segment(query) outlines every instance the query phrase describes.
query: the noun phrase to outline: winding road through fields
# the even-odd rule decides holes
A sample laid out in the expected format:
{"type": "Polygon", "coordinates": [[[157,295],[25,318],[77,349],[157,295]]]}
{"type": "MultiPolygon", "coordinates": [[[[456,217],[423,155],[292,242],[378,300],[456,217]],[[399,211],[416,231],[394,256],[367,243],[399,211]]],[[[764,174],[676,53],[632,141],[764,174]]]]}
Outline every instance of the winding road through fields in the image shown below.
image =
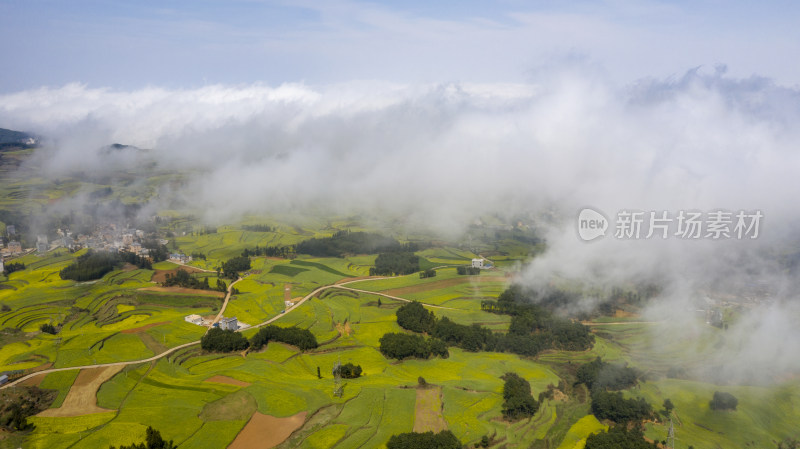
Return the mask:
{"type": "MultiPolygon", "coordinates": [[[[136,360],[87,365],[45,369],[28,374],[14,381],[1,386],[0,389],[9,388],[36,376],[63,371],[99,368],[114,366],[126,366],[152,362],[158,360],[182,349],[199,344],[201,340],[197,340],[174,347],[148,358],[136,360]]],[[[411,300],[376,292],[344,287],[344,285],[367,280],[383,279],[386,277],[375,277],[371,278],[358,278],[348,281],[322,286],[314,290],[284,312],[266,321],[238,331],[262,327],[270,324],[282,318],[322,291],[331,288],[336,288],[381,296],[400,301],[411,302],[411,300]]],[[[232,295],[234,285],[244,279],[240,277],[229,285],[222,307],[212,323],[218,322],[222,317],[232,295]]],[[[422,303],[425,307],[453,310],[458,309],[422,303]]]]}

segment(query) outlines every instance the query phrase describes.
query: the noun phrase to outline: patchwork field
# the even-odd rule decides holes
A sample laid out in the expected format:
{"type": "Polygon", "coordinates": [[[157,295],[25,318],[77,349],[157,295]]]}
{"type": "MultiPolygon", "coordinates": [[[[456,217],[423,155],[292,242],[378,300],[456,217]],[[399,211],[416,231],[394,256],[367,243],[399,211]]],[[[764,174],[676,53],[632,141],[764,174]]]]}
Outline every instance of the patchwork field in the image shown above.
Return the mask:
{"type": "MultiPolygon", "coordinates": [[[[792,380],[779,387],[724,387],[741,399],[739,411],[720,415],[708,411],[708,399],[719,387],[709,383],[664,378],[669,358],[690,347],[706,358],[721,334],[713,327],[654,353],[652,342],[669,329],[650,323],[594,323],[595,346],[584,352],[546,351],[534,357],[488,352],[468,352],[451,346],[449,358],[392,360],[381,354],[378,341],[386,332],[404,332],[397,324],[395,312],[404,301],[416,300],[431,306],[437,316],[506,333],[512,317],[480,310],[481,300],[497,298],[513,281],[506,269],[486,270],[475,276],[458,276],[455,266],[468,264],[476,254],[454,248],[434,247],[418,253],[437,267],[435,278],[420,279],[418,274],[377,278],[368,276],[374,254],[327,259],[300,255],[293,259],[251,256],[251,266],[228,303],[223,315],[254,326],[272,319],[277,326],[308,328],[322,345],[304,353],[294,346],[270,341],[262,350],[243,353],[207,353],[195,343],[149,362],[140,361],[200,339],[207,329],[184,321],[186,315],[216,316],[222,306],[222,293],[162,287],[156,282],[178,266],[168,262],[157,263],[151,270],[125,268],[113,271],[95,282],[62,281],[57,273],[83,253],[55,253],[24,256],[27,268],[11,274],[0,289],[0,303],[9,306],[0,313],[0,370],[31,373],[35,370],[124,362],[130,365],[52,372],[25,381],[58,392],[50,408],[29,419],[37,426],[20,440],[0,440],[0,449],[13,442],[36,448],[102,448],[141,441],[148,426],[153,426],[180,448],[351,448],[384,447],[390,436],[404,432],[450,430],[463,444],[471,446],[487,436],[495,447],[582,449],[588,435],[609,428],[590,414],[587,390],[574,384],[575,366],[600,356],[607,360],[626,362],[639,368],[650,378],[629,395],[643,397],[658,407],[668,396],[675,404],[679,448],[766,447],[778,437],[791,435],[800,416],[800,384],[792,380]],[[506,372],[514,372],[529,381],[534,396],[554,388],[558,393],[543,400],[535,416],[512,423],[502,420],[503,379],[506,372]],[[337,362],[358,364],[363,369],[362,377],[343,380],[343,397],[335,397],[332,368],[337,362]],[[297,301],[326,286],[298,307],[287,309],[286,300],[297,301]],[[45,323],[60,327],[54,336],[39,330],[45,323]],[[426,380],[429,388],[418,388],[420,376],[426,380]]],[[[203,252],[208,258],[194,261],[193,276],[207,276],[215,286],[218,265],[249,247],[291,244],[323,233],[302,227],[278,226],[275,231],[257,232],[222,226],[216,233],[192,235],[190,222],[171,221],[170,228],[189,232],[174,239],[184,253],[203,252]]],[[[649,423],[646,436],[658,440],[664,439],[664,425],[649,423]]],[[[701,356],[689,364],[703,366],[701,356]]],[[[247,338],[257,331],[243,330],[247,338]]]]}
{"type": "Polygon", "coordinates": [[[443,408],[440,388],[436,387],[432,388],[419,388],[416,393],[414,432],[423,432],[432,431],[436,433],[447,429],[447,424],[442,415],[443,408]]]}
{"type": "Polygon", "coordinates": [[[101,385],[121,370],[123,366],[112,366],[104,368],[86,369],[81,370],[74,382],[60,407],[46,410],[37,415],[41,417],[69,417],[108,412],[109,410],[98,407],[96,396],[98,390],[101,385]]]}

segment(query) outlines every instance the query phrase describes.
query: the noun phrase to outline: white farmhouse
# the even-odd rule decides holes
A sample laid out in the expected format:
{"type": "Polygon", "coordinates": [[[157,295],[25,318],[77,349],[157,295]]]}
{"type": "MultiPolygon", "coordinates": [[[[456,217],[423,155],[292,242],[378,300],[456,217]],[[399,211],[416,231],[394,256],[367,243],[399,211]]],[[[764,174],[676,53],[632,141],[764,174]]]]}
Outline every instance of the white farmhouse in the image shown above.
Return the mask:
{"type": "Polygon", "coordinates": [[[475,268],[480,268],[480,269],[484,268],[484,259],[482,258],[478,258],[480,259],[472,259],[472,267],[475,268]]]}
{"type": "Polygon", "coordinates": [[[222,318],[219,323],[219,328],[223,330],[230,330],[234,331],[238,329],[238,324],[236,316],[231,318],[222,318]]]}
{"type": "Polygon", "coordinates": [[[203,320],[201,316],[196,314],[192,314],[185,317],[185,321],[197,325],[201,325],[203,320]]]}

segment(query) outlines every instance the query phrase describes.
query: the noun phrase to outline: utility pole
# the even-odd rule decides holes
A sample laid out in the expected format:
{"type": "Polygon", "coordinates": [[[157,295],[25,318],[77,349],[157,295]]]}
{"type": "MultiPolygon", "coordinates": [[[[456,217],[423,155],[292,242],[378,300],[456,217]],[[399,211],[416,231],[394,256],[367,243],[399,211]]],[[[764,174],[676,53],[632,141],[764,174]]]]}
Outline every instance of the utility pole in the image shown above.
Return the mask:
{"type": "Polygon", "coordinates": [[[674,428],[672,420],[672,418],[670,418],[670,423],[668,432],[667,443],[667,448],[670,449],[674,449],[675,447],[675,439],[674,428]]]}
{"type": "Polygon", "coordinates": [[[334,377],[335,384],[333,393],[334,397],[341,398],[343,394],[343,389],[341,379],[341,363],[340,358],[334,365],[333,371],[332,373],[334,377]]]}

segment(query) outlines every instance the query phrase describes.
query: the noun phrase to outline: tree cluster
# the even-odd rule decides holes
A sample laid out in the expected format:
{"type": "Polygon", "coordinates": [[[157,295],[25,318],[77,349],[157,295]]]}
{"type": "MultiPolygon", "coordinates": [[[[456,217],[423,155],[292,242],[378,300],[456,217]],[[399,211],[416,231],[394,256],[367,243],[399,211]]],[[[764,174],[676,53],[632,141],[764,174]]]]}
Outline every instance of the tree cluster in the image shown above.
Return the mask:
{"type": "Polygon", "coordinates": [[[426,339],[417,335],[411,335],[403,333],[388,333],[383,335],[379,341],[379,350],[385,357],[397,359],[401,360],[407,358],[417,358],[426,359],[432,356],[438,356],[444,358],[449,357],[449,352],[445,343],[438,339],[434,338],[426,339]]]}
{"type": "Polygon", "coordinates": [[[599,419],[608,419],[618,423],[640,421],[653,418],[653,414],[652,407],[643,398],[633,399],[625,399],[621,392],[611,392],[603,390],[595,390],[591,396],[591,409],[593,414],[599,419]]]}
{"type": "Polygon", "coordinates": [[[709,403],[709,407],[713,410],[733,410],[735,411],[738,405],[738,399],[730,393],[725,392],[715,391],[712,399],[709,403]]]}
{"type": "Polygon", "coordinates": [[[503,397],[504,399],[502,411],[504,419],[512,421],[530,417],[534,415],[538,409],[539,403],[533,398],[529,382],[515,373],[507,373],[502,377],[504,380],[503,397]]]}
{"type": "Polygon", "coordinates": [[[451,431],[445,430],[435,434],[431,431],[422,433],[412,432],[404,433],[392,436],[387,443],[387,449],[417,449],[421,448],[432,449],[460,449],[462,446],[460,442],[451,431]]]}
{"type": "Polygon", "coordinates": [[[294,246],[273,246],[259,247],[258,245],[253,249],[245,248],[242,253],[242,257],[257,256],[277,257],[284,258],[292,258],[295,254],[295,250],[294,246]]]}
{"type": "Polygon", "coordinates": [[[16,263],[9,263],[4,265],[4,272],[5,276],[9,276],[12,273],[18,271],[24,270],[26,267],[24,263],[18,262],[16,263]]]}
{"type": "Polygon", "coordinates": [[[398,252],[403,251],[414,252],[419,248],[413,243],[404,245],[392,238],[373,233],[361,232],[352,232],[347,230],[337,232],[330,237],[320,238],[313,238],[296,244],[296,252],[321,257],[342,257],[347,254],[372,254],[384,252],[398,252]]]}
{"type": "Polygon", "coordinates": [[[90,249],[84,254],[78,257],[73,263],[61,270],[60,277],[66,280],[74,280],[80,282],[103,278],[102,277],[106,274],[122,265],[124,263],[130,263],[145,269],[151,269],[150,261],[133,253],[123,251],[116,253],[105,251],[94,251],[90,249]]]}
{"type": "Polygon", "coordinates": [[[117,255],[106,251],[100,251],[96,252],[90,249],[87,253],[79,256],[75,262],[61,270],[60,277],[66,280],[74,280],[80,282],[102,278],[106,274],[114,269],[122,263],[117,255]]]}
{"type": "Polygon", "coordinates": [[[208,290],[211,288],[208,283],[208,278],[203,276],[202,281],[197,278],[193,277],[186,271],[180,268],[176,270],[174,275],[167,273],[165,280],[163,283],[164,286],[177,286],[185,288],[208,290]]]}
{"type": "Polygon", "coordinates": [[[576,372],[577,382],[585,384],[590,390],[608,389],[609,390],[622,390],[636,385],[639,377],[639,373],[636,369],[620,364],[614,364],[603,362],[599,356],[594,361],[581,365],[576,372]]]}
{"type": "Polygon", "coordinates": [[[403,305],[396,310],[397,324],[405,329],[420,333],[432,333],[436,324],[436,318],[433,312],[429,311],[420,303],[416,301],[412,301],[403,305]]]}
{"type": "Polygon", "coordinates": [[[207,258],[206,254],[199,252],[192,252],[191,255],[192,259],[199,260],[207,260],[207,258]]]}
{"type": "MultiPolygon", "coordinates": [[[[118,448],[120,449],[177,449],[177,445],[171,440],[167,441],[162,438],[160,432],[149,426],[146,430],[146,437],[145,442],[127,446],[123,445],[118,448]]],[[[115,446],[111,446],[110,449],[116,449],[115,446]]]]}
{"type": "Polygon", "coordinates": [[[142,242],[141,243],[142,248],[148,249],[150,259],[155,263],[167,260],[169,256],[169,251],[166,246],[161,244],[159,240],[153,239],[149,239],[142,242]]]}
{"type": "Polygon", "coordinates": [[[457,269],[457,274],[460,275],[479,275],[481,271],[482,270],[478,267],[466,266],[458,266],[457,269]]]}
{"type": "Polygon", "coordinates": [[[117,253],[120,260],[124,263],[129,263],[136,266],[141,269],[152,269],[152,265],[149,259],[144,257],[139,256],[134,253],[126,251],[121,251],[117,253]]]}
{"type": "Polygon", "coordinates": [[[431,278],[436,276],[436,271],[433,269],[427,269],[425,270],[420,272],[420,279],[431,278]]]}
{"type": "Polygon", "coordinates": [[[53,335],[57,334],[59,330],[57,327],[50,323],[45,323],[40,326],[40,331],[53,335]]]}
{"type": "Polygon", "coordinates": [[[402,275],[410,274],[419,271],[419,257],[411,252],[389,252],[379,254],[375,261],[375,266],[370,268],[369,272],[371,276],[379,276],[402,275]]]}
{"type": "Polygon", "coordinates": [[[556,316],[552,311],[569,303],[569,296],[558,291],[552,292],[537,299],[517,285],[512,285],[498,297],[497,301],[486,300],[481,303],[482,310],[494,313],[511,315],[512,319],[508,335],[518,337],[505,342],[509,348],[517,347],[522,343],[528,352],[532,352],[536,345],[544,345],[543,349],[558,349],[576,351],[590,349],[594,342],[594,336],[590,333],[589,328],[578,322],[556,316]],[[531,301],[535,299],[540,302],[535,304],[531,301]]]}
{"type": "Polygon", "coordinates": [[[318,347],[318,343],[315,336],[309,330],[296,327],[281,327],[273,325],[268,325],[261,328],[250,340],[251,346],[256,350],[260,349],[270,341],[276,341],[281,342],[295,346],[304,351],[318,347]]]}
{"type": "Polygon", "coordinates": [[[201,346],[203,350],[215,352],[229,352],[246,350],[249,346],[249,342],[242,334],[231,330],[223,330],[213,326],[201,339],[201,346]]]}
{"type": "MultiPolygon", "coordinates": [[[[17,431],[25,431],[34,428],[33,424],[28,422],[26,418],[37,414],[44,410],[48,409],[57,395],[57,391],[42,389],[35,387],[18,386],[11,389],[0,390],[0,435],[4,434],[3,430],[12,432],[17,431]]],[[[24,372],[15,370],[6,373],[12,378],[21,376],[24,372]]]]}
{"type": "Polygon", "coordinates": [[[644,439],[644,435],[640,426],[635,426],[629,430],[627,425],[619,425],[613,427],[606,432],[602,432],[591,435],[587,438],[585,448],[588,449],[657,449],[659,446],[655,442],[649,443],[644,439]]]}
{"type": "Polygon", "coordinates": [[[360,377],[362,373],[362,369],[360,365],[355,365],[351,363],[347,363],[338,367],[339,368],[333,372],[334,376],[337,370],[342,378],[356,378],[360,377]]]}
{"type": "Polygon", "coordinates": [[[592,346],[594,339],[586,326],[556,316],[537,306],[514,309],[520,314],[512,315],[512,321],[507,334],[496,333],[477,324],[469,325],[458,324],[445,317],[438,321],[432,311],[427,311],[420,303],[412,302],[399,308],[396,313],[399,326],[409,330],[427,333],[451,346],[456,346],[468,351],[486,351],[507,352],[521,355],[534,356],[546,349],[584,350],[592,346]]]}
{"type": "Polygon", "coordinates": [[[222,267],[223,276],[231,279],[235,279],[238,277],[238,273],[249,270],[251,267],[251,265],[249,257],[241,257],[235,257],[225,262],[223,262],[222,267]]]}
{"type": "Polygon", "coordinates": [[[265,224],[257,224],[253,225],[242,225],[242,229],[246,231],[257,232],[275,232],[276,228],[265,224]]]}
{"type": "Polygon", "coordinates": [[[34,415],[38,412],[31,401],[26,400],[20,399],[4,405],[1,410],[3,415],[0,415],[0,427],[13,431],[23,431],[33,429],[35,426],[27,421],[27,417],[34,415]]]}

